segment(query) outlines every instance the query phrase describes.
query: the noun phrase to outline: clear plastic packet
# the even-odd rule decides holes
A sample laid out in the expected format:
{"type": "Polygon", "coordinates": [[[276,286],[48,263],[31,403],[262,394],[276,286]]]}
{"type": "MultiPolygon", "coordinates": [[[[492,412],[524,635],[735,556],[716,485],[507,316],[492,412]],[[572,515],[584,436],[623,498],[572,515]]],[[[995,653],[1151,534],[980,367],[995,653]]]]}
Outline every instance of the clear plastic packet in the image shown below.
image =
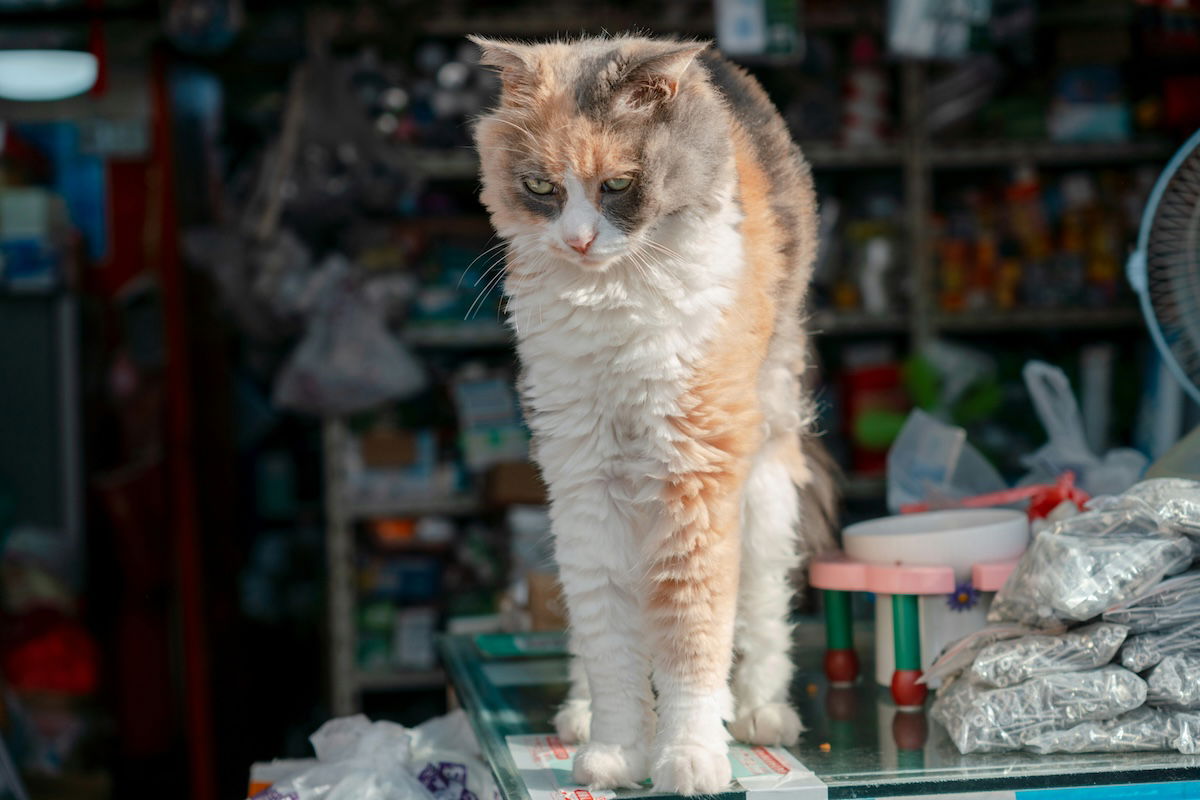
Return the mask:
{"type": "Polygon", "coordinates": [[[1044,675],[1014,686],[1000,689],[986,689],[961,680],[940,692],[931,709],[931,716],[944,727],[961,753],[994,752],[1019,749],[1027,743],[1048,732],[1074,726],[1081,722],[1113,718],[1140,706],[1145,702],[1146,683],[1137,675],[1116,665],[1108,665],[1096,670],[1044,675]]]}
{"type": "Polygon", "coordinates": [[[1035,632],[1033,628],[1012,624],[987,625],[946,645],[929,668],[924,671],[919,681],[934,687],[947,684],[972,665],[980,651],[994,643],[1021,637],[1035,632]]]}
{"type": "Polygon", "coordinates": [[[1151,669],[1146,678],[1148,686],[1147,704],[1191,711],[1200,710],[1200,653],[1174,653],[1164,657],[1156,666],[1151,669]]]}
{"type": "Polygon", "coordinates": [[[1059,753],[1114,752],[1154,751],[1174,749],[1177,736],[1172,713],[1163,710],[1143,706],[1111,719],[1085,722],[1067,729],[1049,730],[1025,741],[1025,748],[1038,754],[1059,753]]]}
{"type": "Polygon", "coordinates": [[[1096,668],[1110,663],[1128,634],[1126,626],[1104,623],[1097,623],[1058,635],[1036,634],[994,643],[981,650],[971,666],[969,677],[971,681],[981,686],[995,688],[1009,687],[1040,675],[1096,668]]]}
{"type": "Polygon", "coordinates": [[[388,401],[412,396],[425,388],[429,380],[420,362],[391,334],[379,309],[372,304],[344,260],[330,258],[331,264],[321,270],[329,273],[320,296],[311,311],[306,332],[276,377],[272,400],[277,406],[318,416],[350,414],[371,408],[388,401]]]}
{"type": "Polygon", "coordinates": [[[501,800],[490,770],[480,757],[477,743],[464,713],[460,710],[428,721],[412,730],[388,721],[372,721],[362,715],[331,719],[309,738],[318,758],[308,767],[256,795],[254,800],[273,800],[285,798],[298,800],[431,800],[501,800]]]}
{"type": "Polygon", "coordinates": [[[1147,503],[1155,511],[1166,526],[1180,533],[1191,537],[1200,538],[1200,482],[1181,478],[1157,478],[1140,482],[1128,490],[1123,496],[1137,498],[1147,503]]]}
{"type": "Polygon", "coordinates": [[[1192,571],[1163,581],[1133,600],[1106,610],[1102,616],[1105,621],[1129,626],[1132,633],[1162,630],[1184,624],[1200,618],[1200,571],[1192,571]]]}
{"type": "Polygon", "coordinates": [[[1158,664],[1169,654],[1185,652],[1200,654],[1200,619],[1191,623],[1168,629],[1143,633],[1128,637],[1120,652],[1120,660],[1123,666],[1136,672],[1141,672],[1158,664]]]}
{"type": "Polygon", "coordinates": [[[1042,628],[1059,621],[1085,622],[1114,606],[1138,596],[1167,576],[1188,568],[1195,555],[1190,540],[1161,526],[1157,516],[1143,501],[1136,500],[1121,508],[1094,510],[1059,522],[1035,538],[1008,580],[995,597],[987,618],[991,622],[1014,622],[1042,628]]]}
{"type": "Polygon", "coordinates": [[[1193,755],[1200,754],[1200,714],[1188,712],[1173,712],[1171,716],[1171,730],[1173,738],[1172,746],[1181,753],[1187,755],[1193,755]]]}

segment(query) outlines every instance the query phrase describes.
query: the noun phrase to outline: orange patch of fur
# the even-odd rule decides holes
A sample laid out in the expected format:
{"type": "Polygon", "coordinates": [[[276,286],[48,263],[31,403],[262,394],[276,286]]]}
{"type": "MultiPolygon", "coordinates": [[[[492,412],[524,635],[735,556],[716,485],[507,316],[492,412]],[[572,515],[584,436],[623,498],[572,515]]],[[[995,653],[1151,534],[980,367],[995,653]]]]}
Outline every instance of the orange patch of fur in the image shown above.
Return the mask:
{"type": "Polygon", "coordinates": [[[755,390],[774,327],[776,302],[773,290],[786,269],[781,252],[782,236],[770,209],[768,179],[742,129],[734,129],[735,157],[744,219],[741,226],[745,266],[735,299],[727,310],[710,347],[681,403],[685,413],[673,422],[685,438],[678,449],[686,469],[670,477],[663,498],[670,520],[670,534],[661,542],[648,574],[651,587],[648,608],[658,634],[657,651],[675,675],[713,691],[725,685],[731,661],[733,626],[736,603],[740,546],[738,526],[741,490],[753,456],[762,443],[762,417],[755,390]]]}

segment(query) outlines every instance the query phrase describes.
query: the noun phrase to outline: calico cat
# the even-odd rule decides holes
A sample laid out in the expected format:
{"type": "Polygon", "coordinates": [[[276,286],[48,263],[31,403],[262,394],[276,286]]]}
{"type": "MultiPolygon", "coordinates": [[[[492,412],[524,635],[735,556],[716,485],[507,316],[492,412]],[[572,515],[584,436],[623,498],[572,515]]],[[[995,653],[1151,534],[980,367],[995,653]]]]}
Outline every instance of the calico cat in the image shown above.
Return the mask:
{"type": "Polygon", "coordinates": [[[499,104],[475,125],[484,203],[506,250],[504,272],[507,320],[515,331],[521,367],[519,386],[539,468],[548,486],[555,552],[570,619],[573,686],[555,721],[563,740],[583,742],[573,765],[578,782],[596,788],[632,787],[650,776],[656,789],[688,794],[717,792],[730,781],[727,734],[753,744],[794,744],[803,726],[787,699],[792,674],[789,573],[829,535],[815,514],[830,512],[829,474],[807,454],[811,413],[799,381],[807,356],[800,315],[817,243],[816,203],[809,169],[759,83],[700,43],[621,36],[532,45],[472,38],[503,80],[499,104]],[[807,507],[801,527],[801,492],[822,497],[807,507]]]}

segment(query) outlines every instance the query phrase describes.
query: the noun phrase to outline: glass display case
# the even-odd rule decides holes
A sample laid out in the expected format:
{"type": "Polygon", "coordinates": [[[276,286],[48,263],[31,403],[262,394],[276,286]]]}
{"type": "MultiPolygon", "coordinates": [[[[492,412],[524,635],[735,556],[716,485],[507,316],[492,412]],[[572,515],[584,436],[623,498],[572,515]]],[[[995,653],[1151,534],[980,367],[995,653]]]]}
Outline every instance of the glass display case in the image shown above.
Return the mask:
{"type": "MultiPolygon", "coordinates": [[[[798,626],[798,670],[793,696],[807,728],[797,746],[786,751],[820,782],[802,781],[789,791],[777,784],[773,793],[777,798],[855,798],[952,796],[959,799],[998,800],[1033,798],[1037,800],[1200,797],[1200,757],[1170,752],[1107,754],[1035,755],[1030,753],[960,754],[938,724],[921,712],[898,712],[887,691],[867,680],[847,689],[831,688],[819,667],[824,648],[822,626],[812,621],[798,626]]],[[[545,786],[531,794],[530,781],[543,779],[513,759],[532,735],[553,732],[551,718],[567,689],[565,641],[561,634],[447,636],[441,640],[443,659],[458,699],[470,716],[484,754],[496,774],[504,800],[537,800],[545,786]]],[[[758,793],[750,781],[750,790],[736,784],[720,798],[739,798],[758,793]]],[[[621,797],[652,793],[648,790],[615,792],[621,797]]],[[[867,663],[861,673],[869,677],[874,672],[867,663]]]]}

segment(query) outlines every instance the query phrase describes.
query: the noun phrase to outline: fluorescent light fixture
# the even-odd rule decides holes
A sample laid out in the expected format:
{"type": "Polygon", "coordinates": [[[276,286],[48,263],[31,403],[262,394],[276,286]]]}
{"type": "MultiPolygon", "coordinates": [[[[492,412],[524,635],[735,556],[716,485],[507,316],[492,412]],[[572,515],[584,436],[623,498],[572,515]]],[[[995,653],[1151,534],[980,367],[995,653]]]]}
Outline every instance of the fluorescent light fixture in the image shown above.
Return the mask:
{"type": "Polygon", "coordinates": [[[91,52],[68,50],[0,50],[0,98],[19,101],[49,101],[71,97],[87,91],[95,84],[98,72],[98,60],[91,52]]]}

